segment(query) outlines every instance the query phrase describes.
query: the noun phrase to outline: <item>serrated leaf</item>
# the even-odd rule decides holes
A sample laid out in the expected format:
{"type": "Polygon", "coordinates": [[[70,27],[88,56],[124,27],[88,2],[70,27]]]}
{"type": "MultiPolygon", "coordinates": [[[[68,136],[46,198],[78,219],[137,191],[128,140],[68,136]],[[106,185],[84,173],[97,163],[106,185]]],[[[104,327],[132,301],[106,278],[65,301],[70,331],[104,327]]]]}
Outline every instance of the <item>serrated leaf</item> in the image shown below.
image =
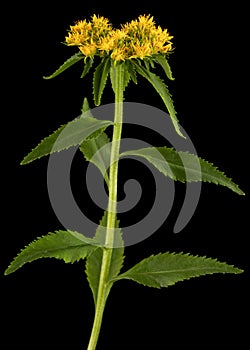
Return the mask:
{"type": "Polygon", "coordinates": [[[115,281],[123,279],[129,279],[146,286],[157,288],[166,287],[173,285],[178,282],[190,279],[190,278],[197,277],[209,274],[220,273],[231,273],[238,274],[244,271],[222,262],[220,262],[215,259],[203,257],[193,256],[188,254],[178,253],[179,254],[166,252],[168,253],[153,255],[141,261],[129,270],[113,279],[115,281]]]}
{"type": "Polygon", "coordinates": [[[89,57],[86,58],[86,59],[84,68],[80,78],[84,78],[88,73],[93,65],[94,61],[93,58],[89,57]]]}
{"type": "Polygon", "coordinates": [[[106,84],[110,69],[110,59],[111,58],[107,57],[106,58],[101,61],[101,62],[96,68],[93,79],[93,88],[94,102],[97,107],[101,104],[101,98],[106,84]]]}
{"type": "Polygon", "coordinates": [[[162,99],[168,111],[168,112],[173,124],[176,131],[181,137],[185,138],[183,134],[181,132],[178,124],[178,120],[176,114],[176,113],[172,99],[167,87],[163,81],[158,76],[139,64],[134,60],[133,63],[138,73],[149,81],[158,93],[162,99]]]}
{"type": "Polygon", "coordinates": [[[78,62],[84,58],[84,55],[80,52],[75,54],[65,61],[54,73],[49,76],[45,76],[44,79],[50,79],[54,78],[60,74],[62,73],[73,65],[78,62]]]}
{"type": "Polygon", "coordinates": [[[136,71],[134,65],[128,60],[129,61],[125,61],[126,66],[131,79],[132,79],[132,81],[136,84],[137,84],[137,80],[136,71]]]}
{"type": "Polygon", "coordinates": [[[88,136],[92,134],[96,131],[100,129],[104,129],[108,126],[114,124],[110,121],[100,120],[90,117],[85,117],[83,118],[78,118],[61,127],[45,139],[24,158],[21,164],[26,164],[49,154],[62,151],[74,146],[81,144],[88,136]]]}
{"type": "Polygon", "coordinates": [[[86,273],[88,282],[91,289],[95,305],[96,305],[97,298],[99,285],[99,281],[101,272],[101,268],[103,253],[102,248],[97,248],[94,253],[90,254],[88,258],[86,260],[86,273]]]}
{"type": "MultiPolygon", "coordinates": [[[[106,170],[109,166],[110,154],[110,149],[104,146],[108,144],[110,141],[107,135],[102,128],[96,132],[90,135],[86,140],[82,142],[79,149],[83,154],[86,160],[92,162],[99,169],[105,180],[108,187],[109,187],[109,178],[106,170]]],[[[87,98],[85,98],[83,103],[82,110],[82,117],[88,116],[92,116],[87,98]]]]}
{"type": "Polygon", "coordinates": [[[76,233],[69,231],[61,231],[61,230],[38,238],[23,249],[16,257],[5,271],[5,275],[12,273],[23,266],[25,264],[41,258],[55,258],[64,260],[64,262],[68,263],[72,263],[84,258],[97,248],[97,246],[92,244],[95,241],[78,233],[78,235],[81,235],[81,239],[78,238],[76,233]]]}
{"type": "MultiPolygon", "coordinates": [[[[92,291],[95,304],[96,304],[100,279],[101,269],[104,249],[110,249],[112,248],[103,248],[101,247],[96,249],[93,253],[88,256],[86,262],[86,273],[89,284],[92,291]]],[[[124,250],[122,237],[121,230],[116,229],[115,237],[115,241],[114,245],[119,247],[112,249],[112,257],[110,266],[109,275],[109,281],[116,277],[119,273],[123,265],[124,257],[124,250]]],[[[106,231],[107,219],[107,212],[105,212],[103,217],[98,227],[96,232],[95,239],[99,242],[104,246],[105,244],[106,231]]],[[[106,287],[106,293],[105,297],[107,297],[111,288],[113,283],[109,283],[106,287]]],[[[117,229],[119,224],[117,220],[117,229]]]]}
{"type": "Polygon", "coordinates": [[[88,100],[86,97],[85,97],[83,101],[83,104],[81,110],[82,115],[80,116],[84,118],[85,117],[90,117],[94,118],[94,116],[92,115],[88,100]]]}
{"type": "Polygon", "coordinates": [[[110,142],[109,138],[108,137],[105,132],[101,132],[100,134],[93,138],[88,139],[83,142],[80,146],[80,150],[83,154],[86,160],[93,163],[100,171],[103,176],[108,187],[109,187],[109,178],[107,172],[108,167],[109,169],[111,147],[107,146],[110,142]]]}
{"type": "Polygon", "coordinates": [[[202,181],[224,186],[241,195],[245,195],[243,191],[239,189],[238,185],[236,184],[222,172],[220,171],[212,164],[195,155],[188,152],[177,151],[171,148],[163,147],[157,148],[146,148],[124,152],[119,156],[139,156],[146,159],[157,168],[160,172],[174,180],[177,180],[183,182],[191,182],[202,181]]]}
{"type": "MultiPolygon", "coordinates": [[[[123,65],[122,74],[123,74],[122,81],[122,91],[124,92],[129,83],[130,79],[130,74],[127,68],[127,65],[123,62],[124,63],[119,63],[123,65]]],[[[117,90],[116,87],[116,72],[117,72],[115,63],[112,61],[110,69],[110,77],[112,88],[114,92],[115,94],[117,90]]]]}
{"type": "Polygon", "coordinates": [[[161,65],[168,79],[173,80],[175,79],[172,74],[172,72],[169,64],[167,59],[164,55],[160,54],[154,56],[154,61],[161,65]]]}
{"type": "Polygon", "coordinates": [[[154,63],[153,57],[146,57],[143,59],[143,63],[144,63],[146,69],[149,70],[150,70],[150,66],[151,68],[155,68],[154,63]]]}

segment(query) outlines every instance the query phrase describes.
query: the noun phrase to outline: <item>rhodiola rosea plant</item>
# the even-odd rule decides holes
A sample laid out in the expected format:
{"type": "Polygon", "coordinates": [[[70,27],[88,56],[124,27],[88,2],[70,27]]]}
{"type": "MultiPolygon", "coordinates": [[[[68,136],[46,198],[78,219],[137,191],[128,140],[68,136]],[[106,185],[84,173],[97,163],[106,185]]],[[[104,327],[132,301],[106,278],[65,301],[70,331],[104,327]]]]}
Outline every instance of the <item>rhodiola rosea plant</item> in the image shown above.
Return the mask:
{"type": "Polygon", "coordinates": [[[54,78],[76,63],[83,64],[81,78],[93,70],[93,90],[94,104],[99,107],[106,82],[110,79],[114,95],[114,121],[97,119],[92,114],[87,99],[84,98],[81,116],[64,125],[40,142],[23,160],[21,164],[27,164],[44,156],[63,151],[77,145],[87,161],[92,162],[101,171],[108,190],[108,203],[96,231],[87,235],[67,229],[49,233],[36,239],[22,250],[6,269],[5,274],[10,274],[29,262],[42,258],[52,258],[63,259],[67,264],[86,259],[86,274],[93,296],[95,307],[95,312],[92,330],[89,341],[88,350],[96,349],[106,302],[113,285],[123,279],[128,279],[149,287],[158,288],[168,287],[178,282],[208,274],[221,273],[242,273],[241,269],[215,259],[191,255],[187,253],[159,252],[159,254],[147,257],[127,270],[123,268],[125,246],[122,230],[119,226],[119,219],[117,209],[118,171],[119,160],[126,155],[134,155],[145,159],[164,175],[175,181],[202,181],[224,186],[240,195],[244,195],[241,189],[230,179],[213,165],[194,154],[165,147],[151,147],[121,152],[120,147],[122,133],[124,109],[124,93],[130,82],[137,84],[137,77],[141,76],[152,85],[164,102],[175,130],[179,137],[184,137],[180,129],[172,99],[164,80],[155,73],[154,69],[158,64],[166,79],[174,80],[168,60],[168,56],[172,51],[172,37],[166,30],[155,24],[153,17],[144,15],[115,29],[106,18],[93,15],[90,20],[82,20],[71,26],[65,41],[66,46],[78,46],[78,51],[46,79],[54,78]],[[111,141],[105,130],[112,127],[113,132],[111,141]],[[102,156],[108,158],[108,167],[103,167],[102,156]],[[104,154],[103,146],[109,145],[104,154]],[[101,156],[93,158],[96,152],[101,156]],[[197,160],[199,164],[199,171],[197,171],[197,160]],[[188,163],[188,177],[186,167],[188,163]],[[67,128],[67,133],[62,132],[67,128]]]}

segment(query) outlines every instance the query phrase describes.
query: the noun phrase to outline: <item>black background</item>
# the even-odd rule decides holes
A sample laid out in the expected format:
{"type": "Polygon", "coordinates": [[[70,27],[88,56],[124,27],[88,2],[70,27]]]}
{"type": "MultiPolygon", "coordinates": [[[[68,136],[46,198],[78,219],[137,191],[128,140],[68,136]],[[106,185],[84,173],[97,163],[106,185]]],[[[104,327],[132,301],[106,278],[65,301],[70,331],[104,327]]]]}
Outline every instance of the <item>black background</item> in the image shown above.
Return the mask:
{"type": "MultiPolygon", "coordinates": [[[[79,68],[73,68],[55,80],[45,81],[42,77],[51,73],[76,50],[62,45],[67,30],[76,20],[88,17],[94,13],[108,17],[114,25],[131,20],[140,14],[151,13],[162,27],[167,27],[174,38],[175,53],[171,55],[170,62],[176,80],[169,84],[181,124],[189,134],[200,156],[214,163],[246,191],[246,196],[242,197],[224,188],[208,184],[203,185],[199,205],[190,223],[180,234],[173,234],[173,228],[184,195],[185,185],[177,185],[175,206],[164,225],[149,239],[125,250],[127,258],[125,264],[127,268],[151,254],[166,251],[186,252],[213,257],[244,269],[245,273],[241,275],[212,275],[177,284],[171,288],[158,290],[143,287],[132,282],[123,281],[113,287],[106,309],[98,349],[168,349],[172,344],[200,349],[205,346],[218,347],[236,344],[239,350],[249,343],[246,331],[249,314],[249,250],[248,245],[249,179],[246,168],[248,162],[247,89],[247,52],[245,8],[239,2],[235,5],[220,6],[210,1],[196,6],[195,2],[131,1],[122,2],[78,1],[67,3],[46,1],[14,4],[6,10],[2,27],[3,46],[2,57],[3,110],[2,117],[2,206],[1,287],[2,347],[12,349],[18,344],[20,348],[33,349],[39,348],[54,349],[86,349],[91,328],[94,309],[91,295],[84,273],[84,263],[69,265],[54,259],[40,260],[26,266],[11,276],[3,277],[4,270],[20,249],[36,237],[61,228],[49,202],[46,185],[47,159],[42,159],[22,168],[19,164],[24,155],[44,137],[61,125],[79,115],[83,96],[91,97],[91,77],[79,80],[79,68]]],[[[129,86],[124,99],[148,104],[164,109],[161,100],[144,81],[140,80],[139,86],[129,86]]],[[[148,194],[144,199],[145,207],[152,196],[149,189],[152,184],[149,174],[136,163],[129,167],[121,164],[121,170],[132,169],[137,175],[148,194]]],[[[113,102],[112,92],[109,86],[103,96],[103,103],[113,102]]],[[[81,173],[74,180],[79,181],[85,170],[81,168],[81,173]]],[[[131,130],[125,130],[125,134],[136,136],[131,130]]],[[[156,136],[152,136],[150,142],[158,141],[156,136]]],[[[123,181],[132,174],[127,171],[123,181]]]]}

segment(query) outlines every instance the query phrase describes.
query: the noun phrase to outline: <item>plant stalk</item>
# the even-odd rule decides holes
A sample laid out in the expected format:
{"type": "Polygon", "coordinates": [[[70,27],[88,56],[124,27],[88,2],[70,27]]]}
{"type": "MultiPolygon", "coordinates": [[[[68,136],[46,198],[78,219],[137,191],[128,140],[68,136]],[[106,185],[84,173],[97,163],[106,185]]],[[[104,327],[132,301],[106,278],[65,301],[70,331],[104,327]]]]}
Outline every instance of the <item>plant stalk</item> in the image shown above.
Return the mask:
{"type": "Polygon", "coordinates": [[[117,194],[118,172],[118,166],[122,128],[123,114],[123,83],[124,71],[123,64],[120,64],[115,67],[115,104],[114,123],[112,141],[110,161],[109,182],[109,195],[107,219],[107,224],[105,246],[103,249],[102,264],[100,274],[99,284],[96,304],[94,321],[88,347],[87,350],[95,350],[99,336],[106,302],[112,284],[109,283],[109,273],[112,259],[116,221],[117,205],[117,194]]]}

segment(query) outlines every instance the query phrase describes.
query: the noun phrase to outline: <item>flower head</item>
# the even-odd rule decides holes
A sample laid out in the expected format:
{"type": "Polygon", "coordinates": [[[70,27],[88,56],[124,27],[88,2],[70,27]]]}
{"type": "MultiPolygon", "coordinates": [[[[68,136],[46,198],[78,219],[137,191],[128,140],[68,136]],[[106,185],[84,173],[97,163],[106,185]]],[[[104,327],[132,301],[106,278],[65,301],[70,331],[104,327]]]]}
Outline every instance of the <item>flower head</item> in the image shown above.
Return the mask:
{"type": "Polygon", "coordinates": [[[67,46],[78,46],[82,53],[87,57],[94,56],[98,51],[99,46],[102,41],[106,36],[112,29],[112,27],[108,19],[94,15],[93,15],[90,21],[83,20],[77,22],[74,26],[70,26],[70,30],[68,35],[65,39],[67,46]]]}
{"type": "Polygon", "coordinates": [[[111,58],[117,61],[135,58],[143,59],[146,57],[159,53],[165,54],[172,49],[171,39],[174,37],[169,35],[167,29],[163,30],[160,26],[156,27],[153,17],[149,15],[145,16],[140,15],[138,19],[134,20],[123,25],[121,29],[115,30],[112,31],[106,41],[108,41],[110,45],[101,45],[99,50],[105,51],[111,54],[111,58]]]}
{"type": "Polygon", "coordinates": [[[77,22],[75,25],[70,27],[70,31],[66,39],[66,44],[70,46],[74,45],[78,46],[82,53],[87,57],[97,55],[103,56],[109,54],[114,61],[123,61],[135,58],[143,59],[158,53],[165,54],[173,49],[171,39],[174,37],[169,35],[167,29],[163,29],[155,24],[153,17],[149,15],[141,15],[137,19],[122,25],[120,29],[113,29],[107,18],[93,15],[91,21],[88,22],[85,20],[77,22]]]}

